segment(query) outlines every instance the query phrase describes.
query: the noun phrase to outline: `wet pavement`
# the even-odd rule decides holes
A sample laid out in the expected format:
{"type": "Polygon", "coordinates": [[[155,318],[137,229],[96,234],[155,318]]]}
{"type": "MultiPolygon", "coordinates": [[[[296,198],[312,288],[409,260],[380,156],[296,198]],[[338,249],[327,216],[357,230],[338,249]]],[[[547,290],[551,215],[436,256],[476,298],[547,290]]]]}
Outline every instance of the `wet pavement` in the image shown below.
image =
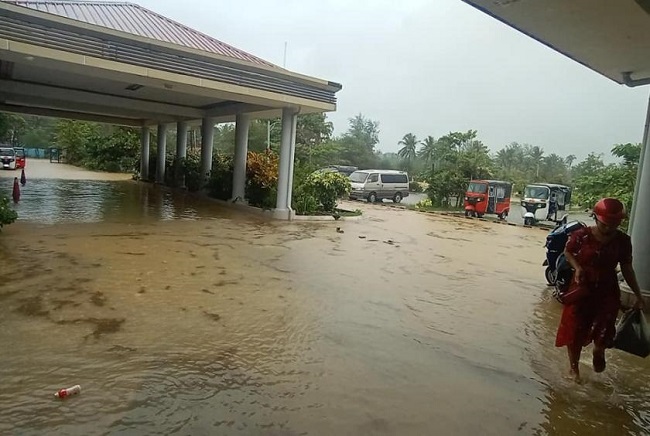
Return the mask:
{"type": "Polygon", "coordinates": [[[647,434],[650,376],[648,361],[610,350],[607,373],[593,375],[588,352],[583,356],[585,383],[579,386],[563,378],[566,371],[565,351],[552,346],[561,308],[543,282],[544,231],[394,209],[357,202],[344,204],[365,211],[361,220],[317,223],[272,222],[195,197],[132,181],[31,180],[26,185],[18,209],[21,219],[0,233],[0,350],[0,434],[171,434],[316,435],[529,434],[628,435],[647,434]],[[81,384],[82,394],[62,402],[52,396],[58,388],[81,384]]]}

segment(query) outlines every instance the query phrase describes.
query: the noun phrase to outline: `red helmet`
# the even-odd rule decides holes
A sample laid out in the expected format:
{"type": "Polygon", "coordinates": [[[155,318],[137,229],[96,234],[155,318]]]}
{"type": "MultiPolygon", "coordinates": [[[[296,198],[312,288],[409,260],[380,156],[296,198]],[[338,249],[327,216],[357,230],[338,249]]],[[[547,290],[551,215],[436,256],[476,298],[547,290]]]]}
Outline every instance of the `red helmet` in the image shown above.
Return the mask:
{"type": "Polygon", "coordinates": [[[604,198],[599,200],[594,207],[593,212],[597,220],[609,226],[618,226],[626,216],[625,206],[622,202],[614,198],[604,198]]]}

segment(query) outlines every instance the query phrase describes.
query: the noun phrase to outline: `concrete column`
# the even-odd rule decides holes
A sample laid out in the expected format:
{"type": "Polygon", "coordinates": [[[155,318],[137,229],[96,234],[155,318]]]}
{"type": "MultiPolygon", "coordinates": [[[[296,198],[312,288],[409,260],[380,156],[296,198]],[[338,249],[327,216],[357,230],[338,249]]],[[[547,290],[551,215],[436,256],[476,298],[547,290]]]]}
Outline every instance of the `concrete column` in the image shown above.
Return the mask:
{"type": "Polygon", "coordinates": [[[290,158],[289,181],[287,195],[288,198],[287,202],[290,208],[292,203],[293,180],[294,178],[295,153],[296,147],[297,121],[297,113],[295,113],[293,117],[293,121],[291,143],[291,154],[290,158]]]}
{"type": "Polygon", "coordinates": [[[165,168],[166,146],[166,138],[167,124],[159,124],[157,130],[157,155],[156,178],[156,183],[164,183],[165,179],[165,168]]]}
{"type": "Polygon", "coordinates": [[[246,169],[248,146],[248,139],[250,123],[250,115],[246,114],[238,114],[236,117],[236,141],[234,157],[234,171],[233,178],[232,201],[244,201],[245,197],[246,169]]]}
{"type": "Polygon", "coordinates": [[[638,196],[640,188],[640,182],[643,168],[641,164],[643,161],[646,153],[650,130],[650,98],[649,98],[643,137],[641,145],[642,145],[639,163],[633,197],[632,210],[628,211],[629,215],[628,231],[630,235],[633,230],[635,217],[635,212],[638,201],[638,196]]]}
{"type": "Polygon", "coordinates": [[[148,180],[149,174],[149,167],[150,145],[150,130],[148,126],[143,126],[141,130],[141,153],[140,174],[141,180],[148,180]]]}
{"type": "Polygon", "coordinates": [[[181,159],[185,158],[187,154],[188,123],[184,122],[178,122],[177,125],[176,158],[175,173],[175,179],[177,186],[181,187],[185,186],[184,174],[182,172],[181,163],[181,159]]]}
{"type": "Polygon", "coordinates": [[[276,207],[274,214],[275,218],[287,219],[291,219],[290,194],[289,192],[293,166],[291,160],[293,152],[292,140],[294,139],[295,119],[296,115],[294,109],[290,108],[283,108],[282,115],[282,127],[280,151],[279,174],[276,207]]]}
{"type": "Polygon", "coordinates": [[[212,169],[212,164],[213,144],[215,120],[212,118],[204,118],[202,121],[202,127],[201,162],[201,170],[204,180],[205,185],[209,179],[209,176],[212,169]]]}
{"type": "MultiPolygon", "coordinates": [[[[648,150],[650,139],[647,133],[648,125],[646,123],[646,130],[642,147],[633,205],[631,213],[631,235],[633,247],[634,265],[635,270],[640,287],[645,291],[650,292],[650,260],[650,154],[648,150]]],[[[650,121],[650,101],[649,101],[647,121],[650,121]]]]}

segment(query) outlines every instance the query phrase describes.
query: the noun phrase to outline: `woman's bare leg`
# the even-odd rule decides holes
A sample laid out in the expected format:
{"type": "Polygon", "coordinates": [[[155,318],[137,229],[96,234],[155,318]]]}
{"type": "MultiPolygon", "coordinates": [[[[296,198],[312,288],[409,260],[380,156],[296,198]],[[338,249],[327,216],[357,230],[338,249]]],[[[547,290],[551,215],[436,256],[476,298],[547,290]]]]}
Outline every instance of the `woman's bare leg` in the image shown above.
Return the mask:
{"type": "Polygon", "coordinates": [[[568,354],[570,366],[570,374],[575,381],[578,382],[580,381],[579,365],[579,361],[582,349],[582,345],[573,344],[569,344],[567,347],[568,354]]]}
{"type": "Polygon", "coordinates": [[[593,368],[596,373],[599,373],[604,371],[606,367],[605,353],[605,349],[602,345],[598,345],[594,344],[593,354],[593,358],[592,362],[593,364],[593,368]]]}

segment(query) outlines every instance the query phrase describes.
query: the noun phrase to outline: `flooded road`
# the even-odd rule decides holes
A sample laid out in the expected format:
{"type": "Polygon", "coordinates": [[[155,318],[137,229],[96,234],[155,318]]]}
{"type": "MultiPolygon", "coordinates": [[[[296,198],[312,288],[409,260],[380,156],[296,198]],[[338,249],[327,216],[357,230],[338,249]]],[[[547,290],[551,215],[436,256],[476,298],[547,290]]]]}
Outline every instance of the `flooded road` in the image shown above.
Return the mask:
{"type": "Polygon", "coordinates": [[[593,375],[588,352],[583,357],[585,384],[578,386],[562,378],[566,370],[565,350],[552,347],[561,309],[543,283],[543,231],[351,203],[349,207],[364,209],[362,220],[325,223],[284,223],[265,220],[197,198],[130,181],[92,182],[30,179],[18,208],[21,219],[0,234],[0,367],[0,434],[127,434],[358,435],[487,434],[628,435],[647,434],[650,378],[649,362],[611,350],[606,374],[593,375]],[[53,398],[57,388],[81,384],[82,394],[62,402],[53,398]]]}

